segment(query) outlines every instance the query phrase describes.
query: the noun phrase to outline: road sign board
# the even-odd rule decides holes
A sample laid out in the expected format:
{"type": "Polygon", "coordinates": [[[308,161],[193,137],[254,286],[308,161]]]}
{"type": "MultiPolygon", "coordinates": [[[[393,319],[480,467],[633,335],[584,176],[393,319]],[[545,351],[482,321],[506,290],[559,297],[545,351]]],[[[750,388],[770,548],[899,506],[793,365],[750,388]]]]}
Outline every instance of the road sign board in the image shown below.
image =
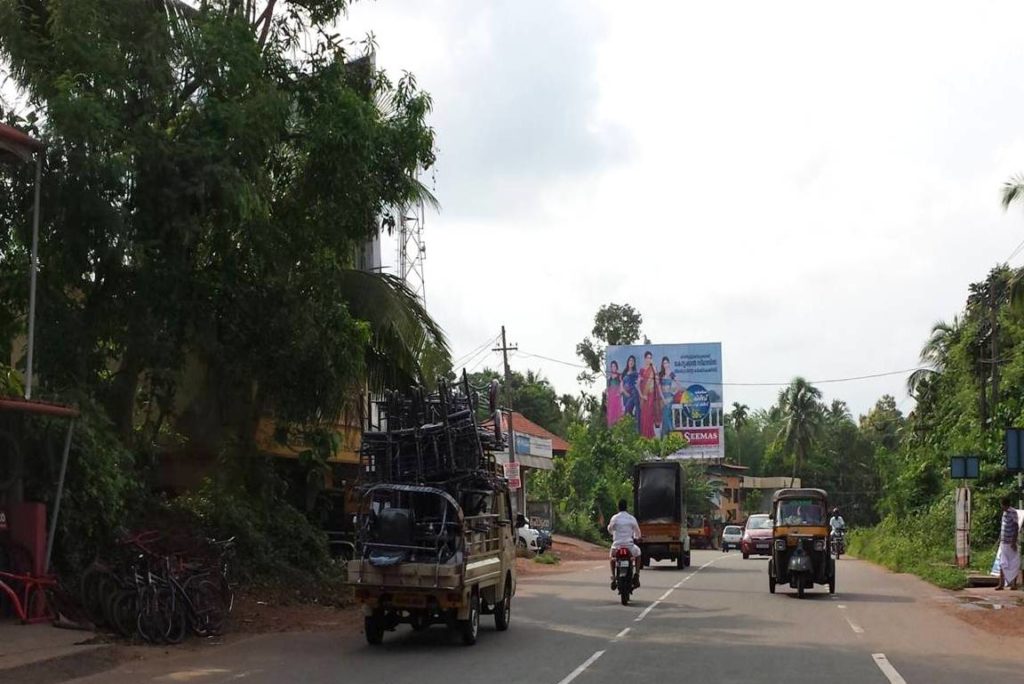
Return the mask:
{"type": "Polygon", "coordinates": [[[520,462],[509,462],[503,464],[505,477],[508,482],[509,488],[513,490],[517,490],[521,487],[520,462]]]}
{"type": "Polygon", "coordinates": [[[950,458],[950,470],[951,478],[956,479],[977,479],[980,475],[980,457],[976,456],[955,456],[950,458]]]}
{"type": "Polygon", "coordinates": [[[1020,428],[1010,428],[1005,431],[1005,444],[1006,466],[1008,472],[1015,473],[1024,472],[1024,429],[1020,428]]]}

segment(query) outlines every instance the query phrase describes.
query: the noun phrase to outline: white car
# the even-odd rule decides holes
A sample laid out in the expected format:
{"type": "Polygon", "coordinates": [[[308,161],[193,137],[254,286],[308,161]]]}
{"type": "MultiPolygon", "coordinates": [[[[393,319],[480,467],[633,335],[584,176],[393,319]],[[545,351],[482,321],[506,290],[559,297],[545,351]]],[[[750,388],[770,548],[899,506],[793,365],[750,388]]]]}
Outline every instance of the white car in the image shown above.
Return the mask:
{"type": "Polygon", "coordinates": [[[526,549],[535,553],[542,553],[551,546],[551,536],[547,533],[531,527],[525,520],[521,520],[521,524],[517,529],[517,543],[521,548],[526,549]]]}
{"type": "Polygon", "coordinates": [[[723,530],[721,542],[721,547],[723,552],[727,552],[730,548],[735,549],[739,549],[743,536],[743,528],[736,525],[728,525],[723,530]]]}

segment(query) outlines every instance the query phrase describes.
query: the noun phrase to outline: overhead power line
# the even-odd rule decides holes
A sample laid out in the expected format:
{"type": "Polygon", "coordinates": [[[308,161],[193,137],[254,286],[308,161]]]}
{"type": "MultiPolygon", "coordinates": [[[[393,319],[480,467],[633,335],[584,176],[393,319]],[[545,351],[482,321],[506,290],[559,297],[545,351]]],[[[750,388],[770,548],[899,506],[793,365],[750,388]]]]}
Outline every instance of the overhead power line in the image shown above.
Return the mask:
{"type": "MultiPolygon", "coordinates": [[[[927,368],[919,366],[905,369],[872,373],[854,376],[813,380],[807,380],[812,384],[831,384],[864,380],[905,374],[927,368]]],[[[724,381],[721,386],[751,386],[782,387],[790,385],[792,381],[768,381],[750,382],[724,381]]],[[[520,350],[519,354],[526,356],[581,369],[590,370],[588,366],[581,364],[553,358],[520,350]]],[[[677,379],[686,380],[677,376],[677,379]]]]}
{"type": "Polygon", "coordinates": [[[457,358],[452,363],[453,368],[457,368],[468,363],[488,347],[494,344],[500,335],[500,333],[489,338],[485,341],[466,354],[457,358]]]}

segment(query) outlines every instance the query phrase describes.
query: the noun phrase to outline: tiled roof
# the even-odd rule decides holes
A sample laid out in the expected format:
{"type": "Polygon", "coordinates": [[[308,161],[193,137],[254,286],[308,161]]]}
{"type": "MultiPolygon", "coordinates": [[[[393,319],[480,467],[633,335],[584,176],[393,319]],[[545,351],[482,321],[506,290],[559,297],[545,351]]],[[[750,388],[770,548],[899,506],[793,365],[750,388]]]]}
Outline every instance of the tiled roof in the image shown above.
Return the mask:
{"type": "MultiPolygon", "coordinates": [[[[524,434],[540,438],[550,439],[552,443],[552,451],[558,453],[564,453],[568,450],[570,445],[567,441],[533,422],[518,412],[512,412],[513,431],[518,434],[524,434]]],[[[493,421],[487,421],[487,424],[493,424],[493,421]]],[[[506,423],[503,416],[503,424],[506,423]]]]}

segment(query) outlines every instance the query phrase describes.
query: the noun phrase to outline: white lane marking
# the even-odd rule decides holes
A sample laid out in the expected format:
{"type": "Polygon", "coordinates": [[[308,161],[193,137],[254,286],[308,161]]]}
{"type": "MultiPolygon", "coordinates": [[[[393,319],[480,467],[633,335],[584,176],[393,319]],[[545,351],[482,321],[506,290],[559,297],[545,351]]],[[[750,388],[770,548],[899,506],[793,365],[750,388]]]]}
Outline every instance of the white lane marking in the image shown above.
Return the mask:
{"type": "Polygon", "coordinates": [[[906,681],[891,664],[883,653],[876,653],[872,655],[873,659],[876,664],[887,678],[891,684],[906,684],[906,681]]]}
{"type": "Polygon", "coordinates": [[[634,622],[641,622],[658,604],[659,606],[660,601],[656,601],[650,605],[642,611],[640,615],[636,618],[635,618],[634,622]]]}
{"type": "Polygon", "coordinates": [[[623,638],[631,631],[631,627],[626,627],[616,635],[615,639],[617,640],[623,638]]]}
{"type": "Polygon", "coordinates": [[[657,600],[643,610],[639,616],[633,622],[641,622],[652,610],[669,596],[674,590],[678,588],[684,583],[689,580],[705,568],[716,562],[721,558],[716,558],[705,563],[693,571],[668,590],[657,600]]]}
{"type": "MultiPolygon", "coordinates": [[[[849,618],[845,612],[843,614],[844,618],[848,623],[854,633],[859,634],[864,634],[864,629],[855,623],[849,618]]],[[[846,605],[842,604],[838,604],[837,607],[838,608],[845,611],[846,605]]]]}
{"type": "Polygon", "coordinates": [[[591,656],[572,672],[560,681],[558,684],[568,684],[574,680],[586,670],[591,665],[605,653],[604,649],[596,652],[591,656]]]}

